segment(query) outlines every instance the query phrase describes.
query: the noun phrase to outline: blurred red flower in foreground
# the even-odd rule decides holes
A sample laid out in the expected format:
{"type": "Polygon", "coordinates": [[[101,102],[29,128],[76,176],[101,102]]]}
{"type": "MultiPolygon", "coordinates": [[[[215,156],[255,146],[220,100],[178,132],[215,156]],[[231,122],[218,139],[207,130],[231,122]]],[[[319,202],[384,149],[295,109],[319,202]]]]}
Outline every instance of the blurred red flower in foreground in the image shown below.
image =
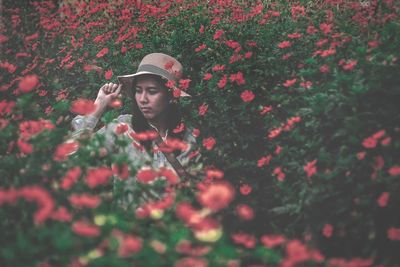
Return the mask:
{"type": "Polygon", "coordinates": [[[244,220],[252,220],[254,217],[254,213],[253,209],[249,206],[245,204],[238,204],[236,208],[236,212],[238,216],[239,217],[244,220]]]}
{"type": "Polygon", "coordinates": [[[396,228],[392,227],[388,229],[387,233],[387,237],[391,240],[398,240],[396,241],[400,240],[400,228],[396,228]]]}
{"type": "Polygon", "coordinates": [[[200,191],[197,195],[197,199],[203,206],[208,208],[214,211],[217,211],[226,207],[227,207],[234,198],[235,194],[235,190],[231,184],[225,181],[221,181],[212,184],[206,185],[206,187],[200,191]]]}
{"type": "Polygon", "coordinates": [[[89,188],[94,188],[100,185],[102,185],[107,184],[109,179],[113,174],[112,170],[106,167],[99,167],[97,168],[88,170],[88,172],[86,178],[86,184],[87,184],[89,188]]]}
{"type": "Polygon", "coordinates": [[[78,222],[74,222],[72,226],[72,231],[78,235],[86,237],[96,237],[100,235],[100,229],[98,226],[82,221],[76,221],[78,222]]]}
{"type": "Polygon", "coordinates": [[[82,99],[78,99],[74,101],[73,101],[71,105],[70,111],[81,115],[86,115],[91,113],[94,111],[95,111],[96,106],[94,102],[92,100],[82,99]]]}
{"type": "Polygon", "coordinates": [[[68,156],[77,151],[79,147],[79,144],[80,143],[72,141],[74,142],[61,143],[63,144],[58,145],[55,152],[53,156],[53,159],[56,161],[62,161],[66,160],[68,156]]]}
{"type": "Polygon", "coordinates": [[[76,167],[69,169],[63,178],[62,178],[60,187],[65,190],[67,190],[71,188],[77,181],[82,172],[80,168],[79,167],[76,167]]]}
{"type": "Polygon", "coordinates": [[[27,93],[31,91],[38,85],[39,81],[39,79],[37,75],[33,74],[34,75],[28,75],[21,79],[19,83],[19,88],[23,93],[27,93]]]}
{"type": "Polygon", "coordinates": [[[263,235],[260,240],[264,246],[268,248],[272,248],[279,245],[283,244],[286,240],[282,235],[263,235]]]}
{"type": "Polygon", "coordinates": [[[101,201],[100,197],[87,194],[80,194],[82,195],[75,194],[71,194],[68,199],[72,206],[73,206],[76,208],[95,208],[99,205],[101,201]]]}

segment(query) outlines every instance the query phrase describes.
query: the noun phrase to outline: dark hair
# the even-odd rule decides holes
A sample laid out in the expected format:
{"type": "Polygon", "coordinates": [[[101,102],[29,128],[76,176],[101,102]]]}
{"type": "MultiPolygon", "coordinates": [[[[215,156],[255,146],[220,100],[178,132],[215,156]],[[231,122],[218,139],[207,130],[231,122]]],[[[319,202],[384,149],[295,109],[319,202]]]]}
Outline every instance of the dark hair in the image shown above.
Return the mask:
{"type": "MultiPolygon", "coordinates": [[[[140,110],[137,104],[135,97],[135,87],[137,79],[135,79],[132,85],[132,94],[130,94],[132,98],[132,122],[131,120],[132,127],[135,132],[141,132],[149,130],[153,130],[140,110]]],[[[182,139],[183,137],[183,132],[175,134],[173,131],[180,123],[182,119],[182,115],[179,107],[177,103],[174,102],[169,104],[167,111],[167,122],[168,136],[170,137],[182,139]]],[[[165,86],[166,81],[160,77],[156,75],[149,74],[145,74],[140,77],[151,77],[155,79],[159,83],[163,89],[167,91],[170,98],[172,99],[173,97],[171,90],[165,86]]],[[[140,143],[146,148],[149,152],[151,148],[151,141],[145,141],[140,143]]]]}

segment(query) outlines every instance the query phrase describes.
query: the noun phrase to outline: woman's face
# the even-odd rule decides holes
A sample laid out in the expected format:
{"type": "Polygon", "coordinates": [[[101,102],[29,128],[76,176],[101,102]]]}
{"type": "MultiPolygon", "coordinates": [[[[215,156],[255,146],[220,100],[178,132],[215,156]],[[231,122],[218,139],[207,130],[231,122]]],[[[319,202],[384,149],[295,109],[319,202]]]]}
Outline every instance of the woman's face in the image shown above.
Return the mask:
{"type": "Polygon", "coordinates": [[[139,108],[145,117],[149,122],[158,120],[166,115],[166,111],[169,105],[170,98],[166,88],[158,82],[158,80],[153,77],[149,76],[142,76],[137,78],[135,89],[135,99],[139,108]]]}

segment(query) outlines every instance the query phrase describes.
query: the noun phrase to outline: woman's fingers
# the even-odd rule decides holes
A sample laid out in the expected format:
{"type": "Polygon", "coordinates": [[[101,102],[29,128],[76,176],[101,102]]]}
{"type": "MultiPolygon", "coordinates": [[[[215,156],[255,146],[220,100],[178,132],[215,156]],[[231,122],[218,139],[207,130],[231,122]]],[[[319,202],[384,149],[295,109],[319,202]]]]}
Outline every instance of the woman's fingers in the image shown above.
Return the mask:
{"type": "Polygon", "coordinates": [[[116,88],[115,86],[116,89],[112,95],[114,97],[118,97],[121,90],[122,85],[121,84],[117,85],[119,84],[115,84],[116,88]]]}

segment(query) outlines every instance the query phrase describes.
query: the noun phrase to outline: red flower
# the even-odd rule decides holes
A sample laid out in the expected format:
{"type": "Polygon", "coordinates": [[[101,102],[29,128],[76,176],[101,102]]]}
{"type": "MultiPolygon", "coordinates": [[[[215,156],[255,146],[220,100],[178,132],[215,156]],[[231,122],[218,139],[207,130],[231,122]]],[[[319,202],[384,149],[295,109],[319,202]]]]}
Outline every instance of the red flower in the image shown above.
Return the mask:
{"type": "Polygon", "coordinates": [[[199,115],[202,116],[203,116],[207,113],[208,109],[208,105],[204,103],[199,107],[199,115]]]}
{"type": "Polygon", "coordinates": [[[272,106],[263,106],[261,112],[260,110],[260,115],[264,115],[271,111],[272,110],[272,106]]]}
{"type": "Polygon", "coordinates": [[[390,144],[391,142],[391,137],[387,137],[381,140],[381,145],[386,146],[390,144]]]}
{"type": "Polygon", "coordinates": [[[106,80],[112,79],[110,78],[113,76],[113,72],[111,69],[106,71],[104,76],[106,80]]]}
{"type": "Polygon", "coordinates": [[[180,179],[179,178],[176,174],[176,172],[172,169],[164,167],[161,167],[159,170],[157,175],[161,177],[165,177],[170,184],[176,184],[178,183],[180,179]]]}
{"type": "Polygon", "coordinates": [[[315,160],[312,161],[307,163],[303,168],[306,173],[307,173],[307,177],[309,178],[316,173],[317,170],[315,165],[317,162],[316,158],[315,160]]]}
{"type": "Polygon", "coordinates": [[[326,35],[330,33],[332,30],[332,24],[322,23],[319,26],[320,30],[326,35]]]}
{"type": "Polygon", "coordinates": [[[107,54],[109,51],[109,49],[108,48],[104,48],[98,52],[96,56],[98,58],[100,58],[107,54]]]}
{"type": "Polygon", "coordinates": [[[391,176],[395,176],[400,175],[400,166],[392,166],[388,171],[389,175],[391,176]]]}
{"type": "Polygon", "coordinates": [[[175,249],[178,253],[185,254],[191,256],[196,256],[194,257],[202,256],[208,254],[211,250],[211,246],[196,245],[192,244],[189,240],[183,239],[176,245],[175,249]]]}
{"type": "Polygon", "coordinates": [[[217,211],[226,207],[227,207],[234,198],[235,192],[233,186],[229,183],[225,181],[219,181],[208,185],[202,190],[197,194],[197,199],[201,205],[210,209],[214,211],[217,211]]]}
{"type": "Polygon", "coordinates": [[[187,257],[179,259],[175,262],[174,267],[205,267],[209,266],[207,260],[203,258],[187,257]]]}
{"type": "Polygon", "coordinates": [[[286,240],[283,236],[279,235],[263,235],[260,240],[264,246],[268,248],[272,248],[279,245],[283,244],[286,240]]]}
{"type": "Polygon", "coordinates": [[[118,135],[122,134],[128,131],[129,128],[127,124],[123,123],[119,124],[115,129],[115,133],[118,135]]]}
{"type": "Polygon", "coordinates": [[[205,49],[206,49],[207,46],[204,44],[201,45],[196,48],[195,47],[195,52],[199,52],[205,49]]]}
{"type": "Polygon", "coordinates": [[[213,149],[214,145],[215,147],[216,141],[213,137],[210,137],[203,140],[203,146],[208,150],[209,150],[213,149]]]}
{"type": "Polygon", "coordinates": [[[83,194],[79,195],[75,194],[71,194],[68,199],[72,206],[73,206],[76,208],[95,208],[99,205],[101,201],[100,197],[87,194],[83,194]]]}
{"type": "Polygon", "coordinates": [[[249,206],[245,204],[238,204],[236,208],[236,212],[239,217],[244,220],[252,220],[254,217],[254,213],[253,209],[249,206]]]}
{"type": "Polygon", "coordinates": [[[292,44],[292,42],[288,41],[283,41],[279,43],[278,46],[280,49],[283,49],[291,46],[292,44]]]}
{"type": "Polygon", "coordinates": [[[142,246],[143,240],[140,238],[133,235],[124,235],[118,249],[118,255],[121,257],[128,257],[135,253],[139,252],[142,248],[142,246]]]}
{"type": "Polygon", "coordinates": [[[257,240],[254,236],[249,234],[243,233],[234,233],[236,234],[232,234],[231,237],[234,243],[243,245],[245,247],[249,249],[254,248],[256,244],[257,240]]]}
{"type": "Polygon", "coordinates": [[[344,65],[343,64],[343,69],[349,71],[349,70],[353,70],[355,66],[356,66],[358,61],[356,60],[350,60],[349,62],[344,65]]]}
{"type": "Polygon", "coordinates": [[[147,184],[152,182],[158,177],[158,173],[152,169],[150,168],[143,168],[137,172],[136,177],[136,178],[139,182],[147,184]]]}
{"type": "Polygon", "coordinates": [[[250,185],[246,184],[242,184],[240,187],[240,193],[243,195],[249,195],[252,191],[252,187],[250,185]]]}
{"type": "Polygon", "coordinates": [[[365,138],[362,143],[362,145],[366,148],[375,148],[377,144],[377,140],[371,137],[367,137],[369,138],[365,138]]]}
{"type": "Polygon", "coordinates": [[[303,37],[302,36],[302,34],[298,33],[294,33],[292,34],[288,34],[288,38],[295,39],[303,37]]]}
{"type": "Polygon", "coordinates": [[[269,133],[268,136],[269,139],[272,139],[278,136],[278,134],[279,136],[282,130],[283,129],[279,127],[279,128],[272,129],[269,133]]]}
{"type": "Polygon", "coordinates": [[[365,158],[366,152],[364,151],[360,152],[358,152],[357,155],[357,159],[359,160],[363,160],[365,158]]]}
{"type": "Polygon", "coordinates": [[[221,89],[225,87],[227,83],[227,75],[225,74],[219,81],[217,85],[219,89],[220,88],[221,89]]]}
{"type": "Polygon", "coordinates": [[[386,207],[389,199],[390,194],[387,192],[383,192],[379,197],[377,200],[377,202],[380,208],[381,207],[386,207]]]}
{"type": "Polygon", "coordinates": [[[211,79],[213,75],[210,73],[206,73],[203,78],[203,80],[207,80],[206,81],[211,79]]]}
{"type": "Polygon", "coordinates": [[[118,176],[121,180],[126,180],[129,176],[130,173],[129,170],[128,164],[124,163],[122,165],[114,164],[112,166],[112,170],[113,174],[118,176]]]}
{"type": "Polygon", "coordinates": [[[387,234],[388,239],[395,241],[400,241],[400,228],[399,228],[392,227],[388,229],[387,234]]]}
{"type": "Polygon", "coordinates": [[[33,74],[34,75],[28,75],[21,79],[19,83],[19,90],[23,92],[23,93],[27,93],[33,90],[39,83],[39,79],[37,75],[33,74]]]}
{"type": "Polygon", "coordinates": [[[319,69],[321,73],[329,73],[330,69],[328,65],[324,64],[326,65],[322,65],[319,69]]]}
{"type": "Polygon", "coordinates": [[[173,133],[178,133],[182,132],[185,128],[185,127],[184,123],[180,123],[177,127],[173,129],[173,133]]]}
{"type": "Polygon", "coordinates": [[[54,220],[62,222],[70,222],[72,219],[72,215],[65,207],[61,206],[55,211],[51,214],[51,218],[54,220]]]}
{"type": "Polygon", "coordinates": [[[222,179],[224,175],[224,172],[218,169],[212,168],[214,169],[207,169],[206,171],[206,175],[207,179],[222,179]]]}
{"type": "Polygon", "coordinates": [[[74,222],[72,226],[72,231],[78,235],[86,237],[96,237],[100,235],[100,229],[98,226],[90,224],[86,222],[82,221],[76,221],[78,222],[74,222]]]}
{"type": "Polygon", "coordinates": [[[105,167],[98,167],[94,169],[89,169],[86,178],[86,184],[87,184],[89,188],[94,188],[100,185],[103,185],[108,183],[110,177],[112,176],[113,172],[109,168],[105,167]]]}
{"type": "Polygon", "coordinates": [[[246,90],[241,93],[241,97],[244,102],[251,102],[255,97],[254,93],[253,92],[249,90],[246,90]]]}
{"type": "Polygon", "coordinates": [[[62,178],[60,186],[63,190],[67,190],[69,189],[76,183],[80,176],[82,172],[80,168],[81,167],[75,167],[70,169],[69,169],[63,178],[62,178]]]}
{"type": "Polygon", "coordinates": [[[179,81],[179,85],[180,89],[185,90],[187,90],[191,81],[190,79],[180,79],[179,81]]]}
{"type": "Polygon", "coordinates": [[[53,200],[48,191],[38,186],[31,186],[29,187],[25,187],[19,190],[18,195],[24,198],[30,202],[34,202],[37,204],[38,208],[34,215],[34,222],[37,224],[41,224],[50,217],[53,211],[55,205],[53,200]]]}
{"type": "Polygon", "coordinates": [[[214,35],[213,38],[215,40],[219,39],[223,34],[225,32],[222,30],[217,30],[214,35]]]}
{"type": "Polygon", "coordinates": [[[17,144],[21,152],[25,154],[29,154],[33,152],[33,146],[27,142],[26,142],[22,139],[18,139],[17,144]]]}
{"type": "Polygon", "coordinates": [[[289,87],[295,84],[297,80],[296,78],[291,80],[286,80],[284,84],[283,85],[283,86],[288,87],[289,87]]]}
{"type": "Polygon", "coordinates": [[[212,69],[212,71],[216,72],[217,71],[224,71],[225,69],[225,65],[215,65],[212,69]]]}
{"type": "Polygon", "coordinates": [[[282,182],[283,180],[284,182],[285,174],[282,172],[281,167],[277,167],[273,170],[273,174],[276,175],[277,175],[277,179],[282,182]]]}
{"type": "Polygon", "coordinates": [[[323,228],[323,234],[326,238],[330,238],[332,236],[333,230],[333,226],[330,224],[325,224],[323,228]]]}
{"type": "Polygon", "coordinates": [[[230,76],[230,80],[232,83],[235,82],[239,85],[241,85],[245,84],[245,80],[243,76],[243,73],[242,72],[238,72],[235,74],[231,74],[230,76]]]}
{"type": "Polygon", "coordinates": [[[63,143],[57,146],[56,149],[55,154],[54,152],[53,159],[56,161],[63,161],[67,159],[67,157],[75,152],[79,149],[79,143],[74,141],[73,142],[63,143]]]}
{"type": "Polygon", "coordinates": [[[153,130],[148,130],[150,131],[146,131],[137,133],[133,132],[129,134],[131,137],[139,141],[143,141],[154,140],[156,137],[157,139],[158,134],[157,132],[153,130]]]}
{"type": "Polygon", "coordinates": [[[70,111],[81,115],[86,115],[91,113],[95,111],[96,107],[96,105],[92,100],[82,99],[78,99],[74,101],[73,101],[71,105],[70,111]]]}

